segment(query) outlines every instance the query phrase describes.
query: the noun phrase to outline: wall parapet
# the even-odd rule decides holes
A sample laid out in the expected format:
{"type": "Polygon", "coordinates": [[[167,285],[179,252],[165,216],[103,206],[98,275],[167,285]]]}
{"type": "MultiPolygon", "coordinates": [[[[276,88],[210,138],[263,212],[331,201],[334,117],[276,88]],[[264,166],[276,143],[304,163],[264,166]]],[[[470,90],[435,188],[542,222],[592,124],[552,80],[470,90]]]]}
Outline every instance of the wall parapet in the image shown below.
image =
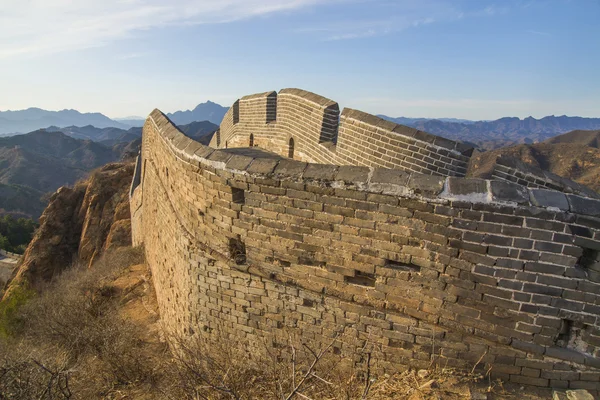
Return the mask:
{"type": "Polygon", "coordinates": [[[473,147],[461,142],[455,141],[442,137],[430,134],[404,125],[398,124],[370,114],[357,110],[345,108],[341,115],[355,119],[373,126],[381,127],[389,131],[393,132],[441,147],[459,153],[469,158],[473,152],[473,147]]]}
{"type": "Polygon", "coordinates": [[[600,383],[600,282],[598,273],[600,244],[600,201],[577,195],[526,187],[510,182],[442,176],[368,166],[320,164],[288,159],[250,157],[227,150],[207,147],[184,136],[159,110],[152,112],[144,127],[142,184],[134,195],[141,205],[143,226],[133,218],[132,232],[144,246],[155,281],[161,314],[168,331],[186,333],[217,329],[233,338],[264,337],[287,343],[287,331],[304,340],[319,341],[337,335],[336,349],[350,358],[370,339],[383,348],[382,369],[391,371],[400,364],[426,368],[432,361],[461,368],[478,361],[492,369],[494,376],[517,383],[598,390],[600,383]]]}
{"type": "Polygon", "coordinates": [[[585,186],[573,181],[525,163],[512,157],[507,156],[497,157],[492,174],[492,179],[516,182],[525,186],[536,188],[545,188],[563,192],[580,194],[586,197],[600,198],[600,194],[585,186]]]}
{"type": "MultiPolygon", "coordinates": [[[[600,218],[600,199],[565,193],[549,189],[530,188],[516,183],[491,179],[448,177],[435,177],[430,175],[393,169],[347,165],[317,164],[294,160],[251,157],[221,151],[201,144],[184,136],[182,138],[173,133],[166,138],[179,137],[178,143],[172,142],[179,155],[193,161],[232,172],[267,178],[274,177],[286,180],[292,179],[309,183],[319,183],[341,189],[353,189],[367,192],[402,196],[409,198],[425,198],[446,204],[450,201],[465,201],[501,205],[519,205],[571,212],[600,218]]],[[[152,115],[161,111],[155,110],[152,115]]]]}
{"type": "Polygon", "coordinates": [[[232,124],[228,112],[220,128],[220,140],[213,140],[210,146],[216,148],[248,146],[250,142],[278,154],[303,161],[341,165],[356,165],[391,168],[442,176],[465,176],[468,162],[473,150],[470,146],[391,122],[361,111],[345,108],[341,113],[337,102],[316,94],[300,89],[283,89],[278,92],[267,92],[245,96],[235,102],[230,111],[242,106],[247,112],[240,112],[238,121],[232,124]],[[270,115],[277,114],[266,121],[264,116],[268,107],[270,115]],[[267,96],[270,102],[264,101],[267,96]]]}

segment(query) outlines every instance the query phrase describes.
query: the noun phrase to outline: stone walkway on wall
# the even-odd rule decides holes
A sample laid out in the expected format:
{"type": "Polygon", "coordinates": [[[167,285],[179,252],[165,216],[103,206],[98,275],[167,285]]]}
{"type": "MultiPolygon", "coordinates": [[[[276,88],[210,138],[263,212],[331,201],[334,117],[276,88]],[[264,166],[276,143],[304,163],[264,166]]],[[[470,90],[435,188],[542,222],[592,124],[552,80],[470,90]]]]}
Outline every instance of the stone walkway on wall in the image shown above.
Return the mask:
{"type": "Polygon", "coordinates": [[[285,158],[284,157],[269,151],[255,147],[240,147],[236,148],[232,148],[224,149],[222,151],[230,154],[256,158],[281,159],[285,158]]]}

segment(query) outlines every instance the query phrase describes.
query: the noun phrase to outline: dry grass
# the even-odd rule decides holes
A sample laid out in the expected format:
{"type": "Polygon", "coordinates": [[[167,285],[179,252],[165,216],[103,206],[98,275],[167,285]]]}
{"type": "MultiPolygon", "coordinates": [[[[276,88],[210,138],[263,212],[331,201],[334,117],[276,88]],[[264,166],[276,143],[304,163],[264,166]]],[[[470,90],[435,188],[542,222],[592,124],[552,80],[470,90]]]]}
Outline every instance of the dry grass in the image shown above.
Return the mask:
{"type": "Polygon", "coordinates": [[[30,301],[20,309],[13,337],[2,341],[0,353],[0,398],[22,399],[37,398],[72,398],[86,397],[99,398],[110,393],[115,388],[132,384],[152,384],[154,377],[154,368],[141,350],[143,344],[138,338],[138,327],[121,318],[118,312],[120,305],[116,290],[110,284],[125,267],[141,262],[140,252],[121,248],[106,255],[91,269],[75,266],[68,270],[44,289],[42,295],[30,301]]]}

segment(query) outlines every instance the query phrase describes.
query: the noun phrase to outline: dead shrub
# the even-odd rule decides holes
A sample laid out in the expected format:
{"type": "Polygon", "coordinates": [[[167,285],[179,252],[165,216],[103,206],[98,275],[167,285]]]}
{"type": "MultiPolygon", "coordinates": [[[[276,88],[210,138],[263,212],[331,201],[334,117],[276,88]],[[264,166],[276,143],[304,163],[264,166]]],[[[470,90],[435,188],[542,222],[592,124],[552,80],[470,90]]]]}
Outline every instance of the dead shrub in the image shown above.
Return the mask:
{"type": "Polygon", "coordinates": [[[99,395],[119,386],[146,384],[152,385],[155,378],[155,366],[141,350],[143,344],[139,339],[138,328],[118,315],[119,299],[117,291],[110,283],[124,268],[144,261],[140,249],[119,248],[108,252],[90,269],[77,264],[67,270],[44,288],[41,295],[31,300],[19,309],[19,320],[24,322],[18,340],[4,344],[2,365],[0,371],[6,371],[4,381],[0,381],[0,398],[68,398],[61,390],[65,388],[66,376],[62,371],[69,370],[69,389],[99,395]],[[16,381],[32,386],[31,390],[35,391],[39,382],[46,383],[51,389],[41,397],[17,397],[8,394],[19,392],[13,387],[16,381]],[[26,356],[30,354],[48,353],[61,354],[59,364],[52,359],[26,356]],[[23,380],[19,376],[28,377],[23,380]]]}
{"type": "Polygon", "coordinates": [[[11,343],[1,342],[0,347],[0,399],[71,399],[73,394],[70,385],[70,378],[73,371],[68,360],[68,356],[63,352],[57,352],[56,349],[39,346],[34,347],[23,343],[11,343]]]}
{"type": "Polygon", "coordinates": [[[353,361],[336,354],[333,350],[334,338],[329,343],[316,347],[290,339],[289,343],[283,346],[264,341],[259,343],[230,338],[214,332],[209,336],[199,336],[174,341],[171,345],[175,358],[173,365],[176,372],[178,384],[170,389],[171,393],[177,393],[177,398],[192,399],[268,399],[287,400],[299,398],[318,399],[360,399],[366,392],[368,377],[366,370],[367,352],[363,362],[355,366],[353,361]]]}

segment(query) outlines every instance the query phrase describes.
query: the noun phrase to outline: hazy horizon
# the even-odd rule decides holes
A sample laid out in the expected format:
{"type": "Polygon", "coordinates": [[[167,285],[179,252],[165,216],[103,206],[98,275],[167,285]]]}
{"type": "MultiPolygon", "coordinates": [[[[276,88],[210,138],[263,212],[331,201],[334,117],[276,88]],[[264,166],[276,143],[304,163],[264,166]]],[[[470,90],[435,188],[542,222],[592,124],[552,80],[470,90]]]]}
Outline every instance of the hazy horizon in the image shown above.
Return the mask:
{"type": "Polygon", "coordinates": [[[157,0],[80,0],[76,4],[62,0],[3,1],[0,7],[0,72],[0,110],[17,110],[35,107],[51,110],[74,109],[83,112],[99,112],[112,118],[144,117],[156,107],[165,112],[190,109],[208,100],[229,107],[239,96],[294,86],[328,97],[347,107],[393,117],[492,120],[508,116],[540,118],[551,115],[600,117],[600,78],[596,71],[600,56],[594,49],[600,48],[600,0],[508,0],[504,1],[378,0],[174,0],[165,5],[157,0]]]}
{"type": "MultiPolygon", "coordinates": [[[[419,116],[391,115],[374,112],[373,115],[385,115],[391,118],[425,119],[433,119],[444,120],[448,119],[465,120],[477,122],[493,121],[502,118],[520,118],[521,120],[532,117],[538,120],[547,117],[571,117],[594,118],[600,118],[600,117],[577,115],[546,115],[539,117],[530,116],[522,117],[511,115],[505,115],[501,117],[493,119],[473,120],[465,118],[458,118],[450,116],[425,117],[419,116]]],[[[122,116],[113,116],[102,113],[98,111],[84,111],[72,108],[58,109],[52,110],[34,106],[25,109],[3,110],[0,109],[0,112],[13,111],[11,112],[19,111],[23,111],[31,108],[36,109],[41,109],[52,112],[69,111],[74,110],[83,113],[100,113],[115,121],[126,120],[143,120],[147,118],[147,116],[138,115],[122,116]]],[[[197,104],[193,107],[179,110],[160,110],[167,114],[179,111],[191,111],[199,104],[204,103],[207,101],[213,101],[209,99],[203,102],[197,104]]],[[[224,107],[229,108],[231,105],[220,104],[216,102],[212,102],[224,107]]]]}

